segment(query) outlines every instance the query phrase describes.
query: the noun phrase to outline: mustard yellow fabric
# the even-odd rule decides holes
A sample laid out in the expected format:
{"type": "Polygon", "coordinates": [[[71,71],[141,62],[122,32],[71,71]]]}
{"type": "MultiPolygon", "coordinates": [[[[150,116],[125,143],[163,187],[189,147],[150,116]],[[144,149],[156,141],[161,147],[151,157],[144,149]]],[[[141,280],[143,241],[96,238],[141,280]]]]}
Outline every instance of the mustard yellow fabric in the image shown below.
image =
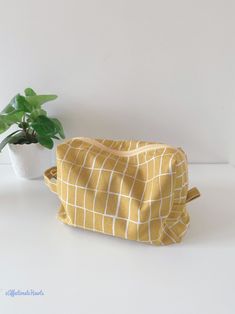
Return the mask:
{"type": "Polygon", "coordinates": [[[61,202],[61,206],[58,215],[59,220],[74,227],[78,227],[131,240],[158,245],[165,245],[180,242],[189,225],[189,217],[186,207],[186,203],[199,195],[198,189],[192,189],[188,194],[188,175],[186,154],[179,148],[175,148],[162,144],[151,143],[142,141],[120,141],[80,138],[74,138],[57,146],[57,179],[54,183],[51,179],[55,174],[55,169],[49,169],[45,174],[46,183],[53,191],[57,193],[61,202]]]}

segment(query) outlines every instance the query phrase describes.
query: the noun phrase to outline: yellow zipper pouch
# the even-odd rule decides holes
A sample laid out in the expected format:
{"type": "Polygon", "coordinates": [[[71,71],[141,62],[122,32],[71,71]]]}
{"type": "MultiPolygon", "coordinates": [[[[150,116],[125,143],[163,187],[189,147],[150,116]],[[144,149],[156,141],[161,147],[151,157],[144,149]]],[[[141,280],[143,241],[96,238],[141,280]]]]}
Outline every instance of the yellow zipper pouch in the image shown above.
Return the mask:
{"type": "Polygon", "coordinates": [[[164,144],[152,143],[141,141],[120,141],[83,138],[73,138],[57,146],[57,166],[47,170],[44,175],[45,181],[51,191],[57,193],[61,203],[58,215],[59,220],[69,225],[131,240],[158,245],[163,245],[180,242],[189,225],[189,215],[186,208],[186,203],[199,196],[199,191],[195,188],[188,190],[188,173],[186,156],[182,149],[174,148],[164,144]]]}

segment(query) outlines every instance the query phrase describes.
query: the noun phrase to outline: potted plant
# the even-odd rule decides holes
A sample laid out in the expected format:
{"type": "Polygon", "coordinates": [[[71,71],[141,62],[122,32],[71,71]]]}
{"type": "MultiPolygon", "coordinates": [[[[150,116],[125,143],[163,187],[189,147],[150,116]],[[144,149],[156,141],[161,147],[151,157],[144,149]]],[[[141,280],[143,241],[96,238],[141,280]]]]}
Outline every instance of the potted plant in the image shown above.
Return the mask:
{"type": "Polygon", "coordinates": [[[11,161],[16,174],[21,177],[24,177],[29,179],[41,177],[50,160],[50,154],[47,153],[53,148],[54,143],[54,139],[61,139],[65,138],[63,128],[59,120],[48,116],[46,111],[42,109],[42,105],[47,102],[56,99],[57,95],[37,95],[33,89],[28,88],[24,90],[25,96],[17,94],[3,110],[0,114],[0,134],[6,131],[12,126],[16,125],[17,129],[6,137],[0,144],[0,153],[7,143],[8,145],[11,161]]]}

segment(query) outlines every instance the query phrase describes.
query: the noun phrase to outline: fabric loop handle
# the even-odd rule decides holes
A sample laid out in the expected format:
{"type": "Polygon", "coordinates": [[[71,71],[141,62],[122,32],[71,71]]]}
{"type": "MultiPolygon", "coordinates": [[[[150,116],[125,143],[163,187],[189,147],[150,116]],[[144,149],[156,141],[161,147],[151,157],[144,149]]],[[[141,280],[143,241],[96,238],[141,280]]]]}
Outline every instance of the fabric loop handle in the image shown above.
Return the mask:
{"type": "Polygon", "coordinates": [[[195,187],[194,187],[189,190],[188,191],[186,201],[186,203],[190,202],[195,199],[199,197],[200,197],[200,193],[198,189],[195,187]]]}
{"type": "Polygon", "coordinates": [[[57,181],[56,183],[57,175],[57,167],[53,166],[55,167],[52,167],[48,169],[44,172],[44,180],[46,185],[47,185],[51,192],[58,194],[57,193],[57,181]],[[56,179],[54,180],[52,182],[52,179],[56,179]]]}

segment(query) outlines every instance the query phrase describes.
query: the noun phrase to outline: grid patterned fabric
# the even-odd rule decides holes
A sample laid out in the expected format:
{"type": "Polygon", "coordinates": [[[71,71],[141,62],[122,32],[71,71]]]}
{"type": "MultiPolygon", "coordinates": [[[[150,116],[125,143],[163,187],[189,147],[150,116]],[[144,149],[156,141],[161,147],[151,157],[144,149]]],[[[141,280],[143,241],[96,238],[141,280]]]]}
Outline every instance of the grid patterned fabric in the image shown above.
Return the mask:
{"type": "Polygon", "coordinates": [[[186,200],[188,188],[187,160],[183,150],[163,145],[158,148],[147,149],[152,143],[141,141],[128,141],[94,140],[90,142],[81,138],[74,138],[58,146],[57,151],[57,193],[61,202],[58,218],[63,222],[70,225],[127,239],[159,245],[169,244],[179,242],[186,231],[189,224],[189,216],[186,210],[186,200]]]}

